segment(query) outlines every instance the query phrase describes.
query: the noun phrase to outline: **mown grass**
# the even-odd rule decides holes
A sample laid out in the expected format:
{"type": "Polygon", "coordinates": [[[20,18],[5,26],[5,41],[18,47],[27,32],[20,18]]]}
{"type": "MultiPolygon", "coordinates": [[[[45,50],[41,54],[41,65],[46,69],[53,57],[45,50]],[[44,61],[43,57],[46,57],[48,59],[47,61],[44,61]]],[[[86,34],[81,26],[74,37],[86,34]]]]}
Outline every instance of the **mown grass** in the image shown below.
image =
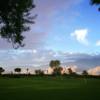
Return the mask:
{"type": "Polygon", "coordinates": [[[21,78],[0,78],[0,100],[95,100],[100,99],[100,80],[98,79],[89,79],[79,78],[70,78],[62,77],[58,76],[60,77],[41,77],[21,78]]]}

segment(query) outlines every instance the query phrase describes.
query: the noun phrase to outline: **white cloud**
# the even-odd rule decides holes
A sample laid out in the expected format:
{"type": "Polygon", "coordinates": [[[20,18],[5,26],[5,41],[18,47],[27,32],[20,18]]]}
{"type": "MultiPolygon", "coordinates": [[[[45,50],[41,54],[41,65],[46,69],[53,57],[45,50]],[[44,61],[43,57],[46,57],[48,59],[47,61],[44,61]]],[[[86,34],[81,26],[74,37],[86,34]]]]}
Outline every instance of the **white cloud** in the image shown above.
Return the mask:
{"type": "Polygon", "coordinates": [[[97,67],[89,69],[88,72],[90,75],[100,75],[100,66],[97,66],[97,67]]]}
{"type": "Polygon", "coordinates": [[[33,53],[36,54],[37,52],[36,48],[35,50],[34,48],[33,53]]]}
{"type": "Polygon", "coordinates": [[[71,32],[71,36],[75,38],[78,42],[83,44],[88,45],[87,34],[88,36],[88,29],[77,29],[79,30],[75,30],[72,34],[71,32]]]}
{"type": "Polygon", "coordinates": [[[100,46],[100,41],[99,39],[96,43],[96,46],[100,46]]]}

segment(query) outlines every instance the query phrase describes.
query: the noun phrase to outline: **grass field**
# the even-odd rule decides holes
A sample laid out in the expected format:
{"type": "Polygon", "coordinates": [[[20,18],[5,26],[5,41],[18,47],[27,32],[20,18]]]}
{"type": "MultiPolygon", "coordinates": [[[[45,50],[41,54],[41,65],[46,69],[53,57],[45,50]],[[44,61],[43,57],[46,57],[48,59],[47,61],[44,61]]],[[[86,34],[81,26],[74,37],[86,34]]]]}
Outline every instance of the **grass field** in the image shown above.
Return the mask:
{"type": "Polygon", "coordinates": [[[100,98],[100,80],[98,79],[83,79],[60,77],[32,77],[30,78],[0,78],[0,100],[99,100],[100,98]]]}

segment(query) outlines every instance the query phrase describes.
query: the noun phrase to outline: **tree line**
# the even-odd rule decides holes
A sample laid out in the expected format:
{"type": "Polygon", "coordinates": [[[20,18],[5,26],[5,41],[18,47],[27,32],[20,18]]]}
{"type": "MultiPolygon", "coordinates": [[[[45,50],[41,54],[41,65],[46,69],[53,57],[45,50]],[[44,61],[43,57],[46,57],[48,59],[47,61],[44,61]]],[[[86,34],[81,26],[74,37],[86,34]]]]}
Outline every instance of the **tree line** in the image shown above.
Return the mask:
{"type": "MultiPolygon", "coordinates": [[[[66,74],[73,75],[77,75],[76,71],[75,73],[71,68],[68,68],[68,73],[62,73],[63,69],[63,67],[61,67],[61,62],[58,60],[51,60],[49,64],[50,68],[53,70],[52,75],[61,75],[66,74]]],[[[44,71],[40,69],[36,69],[38,70],[35,70],[35,74],[38,75],[45,75],[44,71]]],[[[22,70],[22,69],[18,67],[14,69],[14,73],[15,72],[20,75],[22,70]]],[[[0,67],[0,75],[6,70],[2,67],[0,67]]],[[[82,75],[88,75],[88,72],[85,70],[83,70],[82,75]]],[[[26,74],[30,74],[29,69],[30,68],[26,68],[26,74]]],[[[12,72],[11,74],[13,74],[12,72]]],[[[48,72],[47,73],[48,75],[48,72]]]]}

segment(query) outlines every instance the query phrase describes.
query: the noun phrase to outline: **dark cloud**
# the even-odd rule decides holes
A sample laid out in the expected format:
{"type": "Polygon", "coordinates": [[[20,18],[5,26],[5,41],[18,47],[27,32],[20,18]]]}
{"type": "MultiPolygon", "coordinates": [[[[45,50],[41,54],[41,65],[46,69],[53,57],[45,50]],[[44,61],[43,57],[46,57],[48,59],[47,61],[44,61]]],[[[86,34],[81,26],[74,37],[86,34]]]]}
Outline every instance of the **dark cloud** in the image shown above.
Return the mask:
{"type": "Polygon", "coordinates": [[[83,54],[85,53],[82,54],[78,53],[80,54],[76,53],[78,54],[72,54],[67,56],[66,54],[66,61],[64,61],[64,64],[69,65],[76,65],[82,69],[85,69],[93,67],[98,66],[100,65],[100,54],[95,55],[89,54],[83,54]],[[68,60],[72,60],[73,61],[65,62],[68,60]]]}

